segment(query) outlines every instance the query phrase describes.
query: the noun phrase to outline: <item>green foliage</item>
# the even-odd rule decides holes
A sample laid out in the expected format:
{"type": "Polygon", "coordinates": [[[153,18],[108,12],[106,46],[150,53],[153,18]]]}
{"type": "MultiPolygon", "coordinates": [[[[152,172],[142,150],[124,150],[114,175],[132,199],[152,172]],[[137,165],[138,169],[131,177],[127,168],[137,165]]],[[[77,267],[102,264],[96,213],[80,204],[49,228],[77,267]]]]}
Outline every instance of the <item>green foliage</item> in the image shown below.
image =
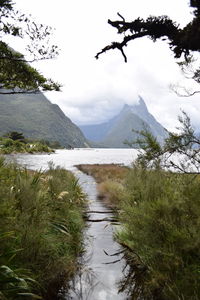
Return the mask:
{"type": "Polygon", "coordinates": [[[200,268],[199,264],[200,258],[200,238],[199,234],[200,222],[200,175],[173,173],[167,172],[161,169],[158,163],[147,167],[139,162],[131,168],[127,168],[111,165],[82,165],[78,168],[88,174],[94,176],[98,183],[98,188],[101,198],[107,202],[105,203],[116,207],[121,225],[116,235],[116,239],[124,248],[128,267],[126,270],[124,278],[119,284],[120,291],[126,290],[132,299],[136,300],[140,299],[149,300],[198,300],[200,297],[200,268]]]}
{"type": "Polygon", "coordinates": [[[179,116],[180,127],[176,128],[179,130],[177,133],[169,132],[169,136],[164,141],[163,145],[160,145],[157,140],[150,132],[146,131],[138,131],[141,137],[137,139],[134,143],[138,143],[143,150],[138,157],[137,161],[141,166],[151,168],[157,168],[161,167],[170,170],[174,170],[183,173],[195,173],[199,174],[200,170],[200,140],[199,136],[195,132],[191,124],[190,119],[185,112],[182,112],[182,116],[179,116]]]}
{"type": "Polygon", "coordinates": [[[47,153],[55,151],[50,148],[50,147],[45,144],[44,144],[41,142],[36,141],[32,143],[25,142],[25,140],[23,139],[14,139],[18,136],[16,135],[15,134],[14,138],[5,138],[1,137],[0,140],[0,154],[4,154],[17,153],[21,152],[22,153],[28,153],[43,152],[47,152],[47,153]]]}
{"type": "MultiPolygon", "coordinates": [[[[200,298],[200,278],[199,274],[200,246],[199,230],[200,222],[200,198],[199,194],[200,184],[199,170],[200,160],[199,138],[195,133],[188,116],[183,111],[183,115],[179,117],[180,125],[178,133],[170,133],[162,147],[153,136],[147,131],[140,132],[141,138],[136,141],[143,148],[127,179],[121,203],[121,219],[123,226],[122,231],[118,233],[118,240],[129,250],[128,259],[131,267],[128,281],[134,285],[130,288],[133,299],[137,299],[142,295],[142,299],[176,300],[182,299],[187,300],[196,300],[200,298]],[[176,170],[180,173],[172,173],[163,170],[163,168],[176,170]]],[[[127,289],[126,283],[122,283],[122,289],[127,289]]]]}
{"type": "Polygon", "coordinates": [[[149,163],[152,167],[152,160],[154,166],[158,166],[160,163],[160,156],[163,152],[162,153],[162,148],[158,141],[157,141],[156,137],[154,137],[152,133],[146,129],[143,130],[139,131],[137,131],[133,130],[137,133],[139,137],[133,142],[129,142],[130,147],[131,146],[137,144],[144,151],[140,151],[140,154],[138,155],[137,162],[138,163],[144,168],[149,166],[149,163]]]}
{"type": "Polygon", "coordinates": [[[85,197],[80,188],[77,181],[72,174],[65,170],[51,167],[47,173],[37,172],[32,172],[9,165],[5,165],[1,159],[0,170],[0,226],[1,230],[0,235],[1,240],[0,247],[0,282],[5,274],[9,274],[9,280],[1,285],[0,290],[2,297],[9,300],[17,299],[17,293],[20,293],[19,299],[23,299],[26,293],[26,299],[33,298],[29,293],[44,295],[47,291],[50,285],[54,285],[58,281],[59,276],[63,276],[65,279],[70,277],[76,267],[75,261],[77,256],[82,252],[82,232],[83,226],[82,211],[85,201],[85,197]],[[9,288],[14,284],[13,291],[9,288]],[[29,280],[30,277],[35,280],[29,280]],[[10,292],[14,293],[13,297],[10,292]]]}
{"type": "MultiPolygon", "coordinates": [[[[132,293],[132,299],[138,299],[139,295],[143,295],[144,299],[152,299],[175,300],[181,299],[188,300],[197,300],[200,296],[199,274],[200,246],[199,228],[200,224],[200,198],[199,194],[200,182],[199,176],[175,174],[167,173],[161,170],[147,170],[140,168],[133,168],[127,178],[125,196],[121,202],[122,210],[121,219],[123,226],[122,231],[118,233],[118,240],[129,249],[129,260],[132,274],[137,274],[141,269],[142,277],[133,276],[135,281],[129,287],[132,293]]],[[[123,288],[127,288],[124,284],[123,288]]]]}
{"type": "Polygon", "coordinates": [[[0,6],[0,22],[1,28],[0,32],[1,36],[0,47],[0,83],[1,81],[0,89],[2,94],[37,92],[41,89],[44,91],[49,90],[60,90],[60,85],[45,77],[34,68],[29,65],[29,63],[37,60],[51,58],[55,57],[58,53],[57,46],[50,45],[49,36],[51,32],[51,28],[41,24],[37,24],[30,18],[16,10],[12,1],[1,1],[0,6]],[[25,38],[30,41],[26,46],[27,54],[26,56],[13,50],[2,38],[7,35],[17,38],[25,38]]]}
{"type": "Polygon", "coordinates": [[[23,271],[22,270],[18,270],[14,271],[7,266],[1,264],[0,269],[0,282],[2,289],[1,287],[0,294],[0,299],[5,300],[14,299],[12,300],[19,299],[42,299],[41,297],[35,294],[31,293],[31,284],[36,284],[36,282],[31,278],[23,275],[23,271]]]}

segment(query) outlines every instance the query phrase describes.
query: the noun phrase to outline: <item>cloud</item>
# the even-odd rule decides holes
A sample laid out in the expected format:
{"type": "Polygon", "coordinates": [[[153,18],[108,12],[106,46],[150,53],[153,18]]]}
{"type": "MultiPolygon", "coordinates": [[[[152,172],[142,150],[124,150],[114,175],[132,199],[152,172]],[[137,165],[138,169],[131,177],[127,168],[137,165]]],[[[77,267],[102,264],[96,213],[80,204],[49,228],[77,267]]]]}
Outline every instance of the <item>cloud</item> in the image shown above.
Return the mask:
{"type": "Polygon", "coordinates": [[[166,42],[153,43],[149,38],[139,39],[131,43],[125,50],[128,58],[128,64],[124,63],[122,55],[119,51],[112,51],[102,55],[98,61],[93,57],[104,46],[117,39],[121,39],[120,35],[117,35],[116,30],[107,24],[107,19],[118,19],[117,12],[119,12],[129,21],[140,16],[145,18],[151,15],[168,15],[182,26],[191,20],[192,16],[188,7],[188,0],[169,0],[163,6],[163,1],[157,0],[142,0],[138,1],[128,0],[103,0],[99,1],[91,0],[78,0],[72,1],[60,0],[57,6],[53,0],[15,0],[16,4],[24,12],[31,12],[37,21],[51,25],[55,28],[54,41],[61,48],[60,55],[56,60],[39,62],[35,64],[46,76],[51,77],[63,84],[63,91],[59,93],[46,93],[47,97],[53,102],[58,104],[65,113],[69,117],[76,123],[87,124],[103,122],[112,117],[121,109],[124,103],[133,104],[138,101],[138,94],[142,95],[151,113],[168,129],[173,129],[177,124],[177,116],[180,112],[181,107],[190,113],[195,123],[199,126],[198,115],[200,111],[200,103],[197,96],[191,100],[179,98],[169,90],[170,83],[179,82],[183,79],[166,42]]]}

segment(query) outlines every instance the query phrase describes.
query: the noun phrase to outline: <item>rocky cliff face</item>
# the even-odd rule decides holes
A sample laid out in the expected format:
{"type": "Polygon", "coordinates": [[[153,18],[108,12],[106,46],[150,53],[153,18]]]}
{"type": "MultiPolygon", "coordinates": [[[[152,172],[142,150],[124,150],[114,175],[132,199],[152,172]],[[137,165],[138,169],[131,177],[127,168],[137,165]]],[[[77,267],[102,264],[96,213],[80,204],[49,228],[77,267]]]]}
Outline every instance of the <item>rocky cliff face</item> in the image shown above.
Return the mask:
{"type": "Polygon", "coordinates": [[[167,132],[161,124],[150,114],[144,101],[140,96],[139,101],[137,105],[130,106],[126,104],[118,115],[113,118],[107,122],[102,124],[97,125],[79,126],[87,138],[92,141],[96,143],[95,146],[109,147],[120,148],[129,147],[123,141],[133,141],[137,138],[137,134],[133,130],[139,131],[145,128],[151,132],[157,139],[161,144],[167,136],[167,132]]]}
{"type": "Polygon", "coordinates": [[[0,95],[0,136],[10,131],[18,131],[23,133],[25,137],[36,139],[43,139],[51,141],[58,141],[63,147],[85,147],[88,145],[86,139],[79,128],[63,113],[59,106],[50,102],[41,92],[37,94],[26,94],[4,95],[0,95]]]}

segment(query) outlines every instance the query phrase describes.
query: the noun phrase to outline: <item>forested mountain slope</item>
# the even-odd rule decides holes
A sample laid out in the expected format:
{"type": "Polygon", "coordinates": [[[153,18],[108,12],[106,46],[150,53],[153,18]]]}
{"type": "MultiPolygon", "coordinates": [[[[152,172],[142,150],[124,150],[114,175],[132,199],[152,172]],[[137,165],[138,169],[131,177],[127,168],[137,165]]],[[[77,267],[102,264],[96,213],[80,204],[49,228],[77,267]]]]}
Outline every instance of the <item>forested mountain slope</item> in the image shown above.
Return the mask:
{"type": "Polygon", "coordinates": [[[10,131],[18,131],[23,133],[25,137],[36,139],[43,139],[51,141],[57,141],[64,147],[87,147],[87,142],[81,131],[63,112],[58,105],[51,103],[41,92],[36,94],[24,94],[4,95],[0,95],[0,136],[10,131]]]}

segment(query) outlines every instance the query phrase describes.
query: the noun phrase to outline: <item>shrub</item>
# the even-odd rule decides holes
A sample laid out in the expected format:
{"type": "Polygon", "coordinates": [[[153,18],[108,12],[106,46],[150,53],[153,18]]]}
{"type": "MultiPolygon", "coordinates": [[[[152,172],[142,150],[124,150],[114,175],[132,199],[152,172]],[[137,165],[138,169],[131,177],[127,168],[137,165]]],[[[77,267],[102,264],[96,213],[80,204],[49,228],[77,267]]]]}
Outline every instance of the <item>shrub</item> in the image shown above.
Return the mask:
{"type": "Polygon", "coordinates": [[[137,276],[133,276],[136,281],[131,287],[132,291],[133,299],[138,299],[138,294],[142,293],[144,299],[155,299],[176,300],[180,299],[189,300],[196,300],[200,298],[200,268],[199,264],[200,258],[200,237],[199,233],[200,223],[200,180],[199,176],[167,173],[161,170],[147,170],[140,168],[134,168],[129,174],[126,184],[126,196],[122,202],[122,212],[121,219],[123,226],[123,230],[119,232],[117,238],[123,245],[129,249],[129,258],[134,275],[138,269],[142,270],[143,276],[137,282],[137,276]],[[135,291],[139,292],[134,294],[135,291]]]}

